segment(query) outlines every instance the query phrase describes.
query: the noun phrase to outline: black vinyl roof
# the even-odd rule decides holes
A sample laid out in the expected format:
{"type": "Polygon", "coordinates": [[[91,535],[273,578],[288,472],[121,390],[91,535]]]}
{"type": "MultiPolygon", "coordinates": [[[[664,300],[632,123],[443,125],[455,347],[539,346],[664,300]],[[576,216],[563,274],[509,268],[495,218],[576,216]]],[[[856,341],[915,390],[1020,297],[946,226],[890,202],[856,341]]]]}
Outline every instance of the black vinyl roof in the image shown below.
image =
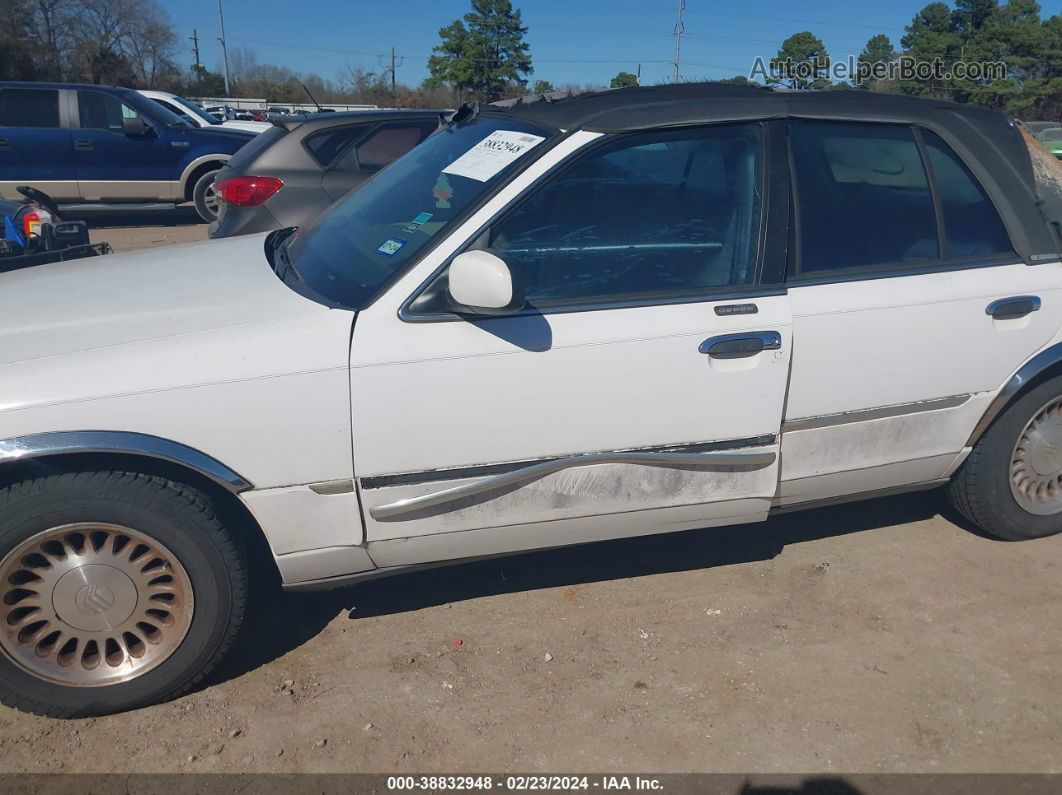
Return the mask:
{"type": "Polygon", "coordinates": [[[752,86],[718,83],[687,83],[681,84],[613,89],[554,99],[521,100],[507,108],[508,113],[539,123],[568,130],[581,129],[602,132],[620,132],[746,118],[799,117],[834,117],[844,119],[879,119],[883,117],[900,117],[907,121],[943,114],[958,114],[975,120],[987,116],[1003,118],[1001,114],[957,103],[854,89],[843,91],[776,91],[752,86]]]}
{"type": "Polygon", "coordinates": [[[958,153],[986,188],[1004,219],[1018,253],[1030,263],[1059,253],[1059,242],[1047,226],[1045,215],[1062,214],[1062,207],[1044,207],[1052,202],[1038,195],[1029,152],[1017,125],[1002,113],[959,103],[860,90],[802,91],[776,91],[750,86],[716,83],[689,83],[608,90],[555,99],[522,100],[505,108],[488,106],[480,112],[512,115],[548,127],[567,131],[582,130],[605,133],[621,133],[724,122],[787,119],[891,123],[920,126],[938,134],[958,153]]]}

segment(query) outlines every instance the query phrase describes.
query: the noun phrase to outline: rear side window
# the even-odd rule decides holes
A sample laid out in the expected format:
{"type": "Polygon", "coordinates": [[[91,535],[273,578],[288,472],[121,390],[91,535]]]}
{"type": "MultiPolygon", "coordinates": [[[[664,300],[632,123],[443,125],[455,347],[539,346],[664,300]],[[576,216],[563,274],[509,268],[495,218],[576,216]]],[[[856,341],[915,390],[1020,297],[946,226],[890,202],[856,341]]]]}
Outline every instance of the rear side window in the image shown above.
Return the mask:
{"type": "Polygon", "coordinates": [[[93,91],[78,91],[78,98],[80,127],[87,129],[102,129],[114,132],[124,132],[124,118],[134,118],[138,116],[137,112],[113,96],[93,91]]]}
{"type": "Polygon", "coordinates": [[[871,124],[820,122],[793,122],[789,128],[794,169],[800,273],[816,275],[823,272],[889,265],[917,264],[937,260],[940,256],[934,208],[927,176],[913,132],[909,127],[871,124]]]}
{"type": "Polygon", "coordinates": [[[0,90],[0,126],[9,127],[44,128],[60,128],[59,103],[59,91],[52,89],[12,89],[0,90]]]}
{"type": "Polygon", "coordinates": [[[372,171],[379,170],[407,152],[423,140],[435,127],[434,123],[404,126],[390,126],[379,129],[366,140],[357,145],[357,158],[360,169],[372,171]]]}
{"type": "Polygon", "coordinates": [[[317,163],[323,167],[328,167],[335,161],[338,154],[366,131],[367,125],[362,124],[325,130],[309,135],[304,142],[304,146],[317,163]]]}
{"type": "Polygon", "coordinates": [[[958,259],[1013,252],[1007,232],[994,206],[969,170],[938,135],[923,129],[922,134],[941,207],[945,236],[945,258],[958,259]]]}

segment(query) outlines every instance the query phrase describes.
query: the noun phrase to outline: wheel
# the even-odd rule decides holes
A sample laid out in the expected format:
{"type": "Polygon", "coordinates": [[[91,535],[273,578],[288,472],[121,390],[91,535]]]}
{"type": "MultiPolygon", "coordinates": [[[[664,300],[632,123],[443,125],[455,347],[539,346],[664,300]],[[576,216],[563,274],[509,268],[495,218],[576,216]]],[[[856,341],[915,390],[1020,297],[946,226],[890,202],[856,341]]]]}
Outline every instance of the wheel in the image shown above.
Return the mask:
{"type": "Polygon", "coordinates": [[[984,531],[1004,540],[1024,540],[1048,536],[1062,531],[1062,376],[1035,387],[1008,407],[974,446],[969,456],[954,476],[950,485],[951,501],[958,511],[984,531]]]}
{"type": "Polygon", "coordinates": [[[197,212],[204,221],[211,224],[218,216],[218,198],[214,182],[219,170],[212,170],[201,175],[197,180],[193,189],[193,199],[197,212]]]}
{"type": "Polygon", "coordinates": [[[130,472],[88,471],[58,474],[19,482],[0,490],[0,701],[12,707],[54,717],[76,717],[116,712],[175,697],[202,681],[230,646],[243,617],[247,595],[246,566],[241,548],[219,523],[208,497],[194,489],[159,477],[130,472]]]}

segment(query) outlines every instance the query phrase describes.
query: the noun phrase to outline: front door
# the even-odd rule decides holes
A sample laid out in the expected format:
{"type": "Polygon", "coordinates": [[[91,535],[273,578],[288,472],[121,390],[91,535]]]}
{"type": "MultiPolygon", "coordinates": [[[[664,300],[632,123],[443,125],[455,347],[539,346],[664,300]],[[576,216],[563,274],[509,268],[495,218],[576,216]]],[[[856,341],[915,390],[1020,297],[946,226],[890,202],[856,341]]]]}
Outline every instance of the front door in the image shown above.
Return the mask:
{"type": "MultiPolygon", "coordinates": [[[[424,288],[394,295],[409,279],[358,316],[352,342],[352,391],[355,461],[371,553],[378,565],[387,566],[762,519],[770,507],[778,481],[778,442],[791,350],[789,299],[776,287],[762,285],[765,261],[782,253],[764,251],[768,175],[763,143],[768,127],[757,122],[606,138],[579,132],[543,158],[546,164],[575,149],[575,161],[546,175],[525,198],[496,215],[485,230],[470,223],[455,233],[471,247],[490,249],[522,272],[530,308],[523,315],[471,321],[437,311],[436,298],[445,285],[446,269],[429,279],[439,260],[422,262],[424,288]]],[[[499,212],[531,176],[522,175],[495,200],[499,212]]]]}
{"type": "Polygon", "coordinates": [[[108,93],[87,89],[77,91],[77,127],[73,131],[73,142],[81,200],[89,202],[135,202],[172,201],[176,167],[187,149],[187,142],[172,138],[171,132],[157,122],[144,117],[117,97],[108,93]],[[124,119],[140,117],[148,127],[145,135],[125,135],[124,119]]]}

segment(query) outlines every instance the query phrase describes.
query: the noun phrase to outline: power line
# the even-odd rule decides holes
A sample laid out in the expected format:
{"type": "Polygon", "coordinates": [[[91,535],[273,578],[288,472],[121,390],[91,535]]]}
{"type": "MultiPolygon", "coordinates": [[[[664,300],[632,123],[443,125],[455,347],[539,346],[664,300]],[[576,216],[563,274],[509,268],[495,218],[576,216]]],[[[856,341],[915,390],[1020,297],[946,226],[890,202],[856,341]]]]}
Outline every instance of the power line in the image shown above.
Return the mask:
{"type": "MultiPolygon", "coordinates": [[[[371,57],[383,57],[380,53],[376,53],[308,45],[299,45],[286,42],[282,42],[240,38],[233,40],[242,43],[282,47],[347,55],[355,55],[371,57]]],[[[629,63],[633,58],[628,55],[623,57],[600,59],[546,59],[534,58],[535,63],[629,63]]],[[[397,58],[402,58],[412,60],[425,61],[433,56],[417,55],[396,55],[397,58]]],[[[636,59],[643,63],[654,63],[673,64],[673,59],[643,59],[636,59]]],[[[471,59],[479,62],[489,62],[493,63],[495,59],[485,58],[481,59],[471,59]]]]}

